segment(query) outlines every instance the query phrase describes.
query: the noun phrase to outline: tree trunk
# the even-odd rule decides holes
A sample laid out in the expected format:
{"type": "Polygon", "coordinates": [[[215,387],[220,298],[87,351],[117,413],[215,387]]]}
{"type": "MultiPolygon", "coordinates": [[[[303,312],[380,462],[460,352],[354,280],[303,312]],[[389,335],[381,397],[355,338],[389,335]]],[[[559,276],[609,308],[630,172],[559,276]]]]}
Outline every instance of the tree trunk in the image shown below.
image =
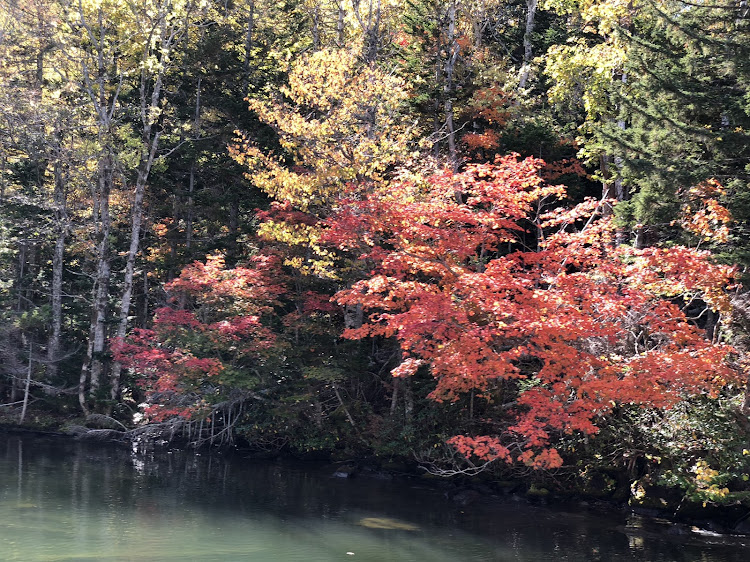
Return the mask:
{"type": "Polygon", "coordinates": [[[111,231],[110,200],[115,171],[115,152],[111,144],[112,119],[119,94],[119,86],[112,94],[112,89],[107,87],[109,79],[107,36],[109,31],[103,7],[99,7],[96,14],[96,25],[92,25],[83,9],[83,4],[78,5],[79,20],[89,38],[91,45],[90,59],[82,58],[80,68],[85,90],[91,103],[98,130],[98,139],[101,146],[96,180],[93,189],[93,209],[94,235],[97,242],[97,263],[94,280],[91,317],[87,350],[79,379],[78,398],[83,412],[88,416],[89,410],[86,395],[93,396],[98,391],[103,370],[103,356],[105,348],[111,266],[111,231]]]}
{"type": "Polygon", "coordinates": [[[410,380],[405,378],[402,382],[403,382],[404,405],[404,422],[406,426],[411,426],[413,421],[414,400],[413,393],[411,386],[410,380]]]}
{"type": "Polygon", "coordinates": [[[368,27],[366,35],[367,41],[365,60],[369,63],[375,63],[378,57],[380,49],[380,27],[382,14],[381,13],[381,0],[377,0],[375,8],[370,1],[370,11],[368,15],[368,27]]]}
{"type": "Polygon", "coordinates": [[[390,409],[390,413],[391,417],[395,416],[397,409],[398,402],[399,396],[399,391],[401,384],[401,377],[392,377],[392,391],[390,409]]]}
{"type": "MultiPolygon", "coordinates": [[[[144,145],[142,151],[142,160],[138,170],[133,203],[130,242],[127,259],[116,336],[117,341],[123,341],[126,334],[132,299],[135,264],[139,249],[142,223],[143,219],[143,204],[146,186],[152,165],[157,151],[160,134],[158,131],[151,137],[150,127],[146,127],[144,131],[144,145]]],[[[112,367],[111,380],[111,398],[116,401],[119,397],[121,369],[120,362],[115,362],[112,367]]]]}
{"type": "Polygon", "coordinates": [[[344,412],[347,419],[349,423],[354,429],[358,434],[358,429],[354,419],[347,407],[340,393],[338,385],[335,383],[332,384],[333,389],[340,406],[344,412]]]}
{"type": "Polygon", "coordinates": [[[149,288],[148,271],[144,269],[142,277],[143,287],[140,318],[139,319],[139,326],[144,329],[148,327],[150,318],[149,313],[149,288]]]}
{"type": "MultiPolygon", "coordinates": [[[[163,82],[171,52],[176,40],[176,30],[170,26],[167,12],[162,12],[154,22],[154,29],[161,32],[161,41],[158,45],[146,50],[140,80],[140,115],[142,127],[141,151],[134,192],[130,240],[126,264],[116,337],[116,341],[123,341],[127,332],[133,289],[133,282],[135,271],[135,264],[139,250],[144,207],[143,205],[146,187],[159,145],[161,133],[156,124],[156,116],[161,113],[163,98],[162,92],[163,82]],[[145,64],[150,54],[156,54],[162,63],[155,75],[148,74],[145,64]]],[[[112,366],[110,378],[110,397],[115,401],[119,399],[122,365],[116,361],[112,366]]]]}
{"type": "Polygon", "coordinates": [[[16,293],[17,297],[16,301],[15,312],[20,314],[23,309],[22,307],[23,301],[23,292],[26,261],[26,255],[28,246],[28,242],[25,240],[19,241],[19,247],[17,276],[16,293]]]}
{"type": "Polygon", "coordinates": [[[345,20],[345,9],[342,1],[339,1],[337,5],[338,14],[337,15],[337,46],[340,48],[344,48],[345,30],[344,24],[345,20]]]}
{"type": "Polygon", "coordinates": [[[471,24],[474,43],[474,47],[477,51],[483,46],[484,32],[487,26],[488,21],[486,0],[480,0],[475,10],[472,10],[471,15],[471,24]]]}
{"type": "MultiPolygon", "coordinates": [[[[620,154],[613,155],[605,154],[600,157],[602,177],[603,199],[610,199],[616,202],[621,202],[627,199],[627,194],[622,179],[622,170],[624,162],[624,157],[620,154]],[[613,170],[611,166],[615,166],[613,170]]],[[[622,228],[618,228],[616,234],[615,244],[618,245],[625,243],[626,239],[626,234],[622,228]]],[[[606,216],[613,214],[613,206],[608,203],[603,207],[603,214],[606,216]]],[[[626,130],[626,122],[622,119],[618,119],[617,124],[618,128],[622,130],[626,130]]],[[[636,238],[636,245],[643,242],[643,237],[641,232],[636,238]]],[[[627,84],[627,75],[623,73],[620,78],[623,84],[627,84]]]]}
{"type": "Polygon", "coordinates": [[[28,363],[27,374],[25,384],[23,401],[22,408],[19,420],[19,424],[23,424],[26,415],[28,403],[33,363],[32,359],[33,349],[33,345],[30,340],[29,345],[28,363]]]}
{"type": "Polygon", "coordinates": [[[238,242],[239,234],[239,202],[235,196],[233,196],[229,202],[229,214],[228,221],[229,239],[227,243],[226,257],[225,259],[227,267],[234,267],[239,257],[239,246],[238,242]]]}
{"type": "Polygon", "coordinates": [[[185,245],[188,256],[192,247],[193,235],[194,203],[195,179],[195,162],[192,162],[190,168],[188,186],[188,195],[186,205],[186,222],[185,245]]]}
{"type": "Polygon", "coordinates": [[[518,87],[519,91],[525,89],[528,81],[533,54],[532,35],[535,25],[535,16],[538,5],[538,0],[526,0],[527,9],[525,30],[523,38],[524,54],[523,62],[519,76],[519,83],[518,87]]]}
{"type": "MultiPolygon", "coordinates": [[[[243,96],[247,96],[249,94],[251,59],[251,52],[253,47],[253,43],[255,8],[255,4],[254,0],[250,0],[248,4],[248,16],[245,39],[245,56],[243,66],[243,96]]],[[[200,92],[200,79],[199,77],[198,91],[200,92]]]]}
{"type": "Polygon", "coordinates": [[[55,225],[57,232],[52,265],[51,308],[51,333],[49,337],[47,348],[47,363],[46,367],[47,377],[51,379],[57,375],[58,367],[57,363],[60,358],[62,321],[62,286],[65,244],[68,231],[65,189],[62,164],[58,159],[54,167],[54,192],[53,196],[55,209],[55,225]]]}
{"type": "Polygon", "coordinates": [[[447,53],[444,68],[444,106],[445,124],[447,131],[447,136],[449,159],[451,165],[454,171],[458,170],[458,159],[456,147],[453,103],[455,66],[460,52],[460,47],[457,41],[456,24],[457,9],[455,1],[450,4],[448,10],[447,53]]]}
{"type": "Polygon", "coordinates": [[[312,18],[312,30],[313,50],[316,51],[320,50],[321,46],[320,25],[320,9],[318,5],[314,5],[311,16],[312,18]]]}
{"type": "Polygon", "coordinates": [[[109,209],[113,177],[113,163],[111,154],[106,154],[101,158],[99,176],[94,196],[97,202],[98,217],[93,217],[97,224],[98,235],[97,256],[97,264],[93,294],[93,305],[89,339],[86,356],[79,380],[79,402],[84,412],[88,415],[89,411],[86,401],[86,386],[89,382],[89,395],[94,395],[99,388],[101,375],[103,371],[103,355],[105,348],[109,290],[111,267],[111,250],[110,246],[111,220],[109,209]]]}
{"type": "Polygon", "coordinates": [[[362,327],[364,318],[362,305],[358,303],[353,305],[348,304],[344,306],[344,324],[346,329],[358,329],[362,327]]]}
{"type": "MultiPolygon", "coordinates": [[[[196,164],[194,158],[190,166],[188,188],[187,206],[186,215],[186,238],[185,242],[188,255],[192,246],[193,230],[194,197],[196,164]]],[[[196,92],[196,100],[194,113],[193,130],[193,134],[195,138],[199,138],[200,134],[201,114],[201,91],[202,79],[200,76],[197,81],[196,92]]],[[[250,18],[252,22],[252,15],[253,3],[251,3],[251,13],[250,18]]],[[[247,69],[249,70],[249,61],[247,69]]],[[[250,22],[249,26],[253,25],[250,22]]]]}

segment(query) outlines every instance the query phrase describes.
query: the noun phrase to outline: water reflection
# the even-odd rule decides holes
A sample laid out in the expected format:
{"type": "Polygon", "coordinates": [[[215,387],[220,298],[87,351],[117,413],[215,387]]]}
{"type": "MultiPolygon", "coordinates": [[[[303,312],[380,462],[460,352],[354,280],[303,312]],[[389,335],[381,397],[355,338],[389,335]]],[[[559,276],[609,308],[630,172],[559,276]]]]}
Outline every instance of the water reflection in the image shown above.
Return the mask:
{"type": "Polygon", "coordinates": [[[387,561],[663,560],[740,561],[750,560],[750,550],[742,539],[671,536],[656,522],[624,514],[578,513],[529,505],[508,499],[461,508],[445,499],[439,491],[408,483],[359,478],[348,480],[330,478],[330,470],[302,464],[229,460],[211,454],[157,453],[62,440],[24,438],[0,435],[0,560],[201,560],[306,561],[356,560],[387,561]]]}

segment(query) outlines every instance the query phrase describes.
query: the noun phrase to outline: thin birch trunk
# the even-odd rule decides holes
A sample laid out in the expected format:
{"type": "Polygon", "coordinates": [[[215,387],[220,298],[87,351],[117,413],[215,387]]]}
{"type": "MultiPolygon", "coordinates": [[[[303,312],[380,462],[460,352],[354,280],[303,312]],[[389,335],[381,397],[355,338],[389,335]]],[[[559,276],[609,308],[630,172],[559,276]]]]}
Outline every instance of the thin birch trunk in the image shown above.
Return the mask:
{"type": "Polygon", "coordinates": [[[102,355],[105,349],[110,277],[111,271],[111,257],[110,236],[111,232],[110,199],[113,177],[113,164],[111,155],[107,154],[101,158],[99,176],[94,196],[97,201],[98,216],[93,219],[98,221],[97,264],[93,293],[93,308],[87,352],[79,380],[79,402],[84,412],[88,415],[89,409],[86,400],[86,387],[89,382],[88,395],[94,395],[98,390],[103,369],[102,355]]]}
{"type": "Polygon", "coordinates": [[[54,191],[55,223],[57,234],[53,256],[52,267],[51,308],[51,332],[47,347],[47,361],[46,370],[48,378],[52,378],[56,376],[58,369],[57,363],[59,359],[61,344],[62,318],[62,287],[65,245],[68,231],[65,189],[65,180],[63,175],[62,164],[58,158],[54,167],[54,191]]]}
{"type": "Polygon", "coordinates": [[[412,425],[413,419],[414,403],[414,399],[413,392],[411,386],[410,380],[405,378],[403,381],[404,407],[404,421],[406,426],[412,425]]]}
{"type": "MultiPolygon", "coordinates": [[[[135,262],[138,254],[143,216],[143,203],[148,175],[158,144],[158,133],[154,137],[146,162],[142,162],[138,172],[134,195],[130,241],[124,279],[116,337],[116,341],[122,341],[126,336],[129,315],[131,306],[135,268],[135,262]]],[[[120,362],[115,362],[112,367],[111,378],[111,397],[114,401],[119,397],[121,366],[120,362]]]]}
{"type": "MultiPolygon", "coordinates": [[[[187,209],[186,214],[186,238],[185,242],[188,255],[192,246],[193,232],[194,196],[195,188],[195,179],[196,165],[194,159],[190,167],[188,187],[187,209]]],[[[202,77],[199,77],[197,82],[196,91],[196,98],[193,127],[193,133],[194,137],[199,138],[200,134],[201,118],[201,95],[202,77]]],[[[249,61],[246,61],[248,71],[249,73],[249,61]]]]}
{"type": "Polygon", "coordinates": [[[339,390],[338,386],[335,382],[332,386],[336,397],[340,405],[343,410],[348,421],[353,428],[358,432],[358,429],[353,417],[348,409],[345,404],[339,390]]]}
{"type": "Polygon", "coordinates": [[[454,112],[453,103],[455,66],[460,52],[460,47],[457,41],[456,19],[457,13],[456,2],[454,0],[448,8],[448,21],[447,44],[448,49],[444,67],[444,106],[445,124],[447,131],[447,137],[449,156],[449,160],[455,172],[458,167],[458,160],[456,146],[454,120],[454,112]]]}
{"type": "Polygon", "coordinates": [[[33,363],[32,359],[33,349],[33,344],[30,340],[29,347],[27,375],[25,385],[22,409],[19,420],[19,424],[23,424],[26,415],[28,403],[30,387],[32,372],[33,363]]]}
{"type": "Polygon", "coordinates": [[[93,188],[94,211],[93,217],[97,250],[97,264],[94,280],[92,311],[87,349],[79,380],[78,397],[83,412],[88,415],[90,410],[87,401],[87,382],[89,396],[94,396],[98,391],[103,370],[103,357],[106,346],[106,339],[112,252],[110,238],[111,231],[110,200],[115,174],[115,151],[112,145],[112,125],[122,83],[122,76],[113,92],[107,86],[110,82],[107,54],[110,50],[107,42],[110,26],[102,6],[98,8],[95,26],[88,19],[81,4],[79,4],[79,22],[85,31],[94,50],[90,59],[83,58],[80,63],[84,89],[91,103],[97,123],[100,150],[96,181],[93,188]],[[95,64],[93,69],[89,67],[89,61],[95,64]]]}
{"type": "MultiPolygon", "coordinates": [[[[170,63],[169,59],[182,29],[178,23],[172,23],[169,19],[168,6],[162,6],[162,10],[153,21],[152,36],[161,37],[159,44],[152,49],[145,49],[140,81],[140,115],[142,126],[142,139],[140,161],[137,172],[133,201],[130,240],[126,264],[116,337],[116,341],[122,341],[126,336],[132,299],[135,264],[139,251],[146,188],[159,145],[161,133],[156,122],[161,112],[163,99],[163,80],[170,63]],[[146,61],[153,53],[161,60],[157,71],[153,74],[148,73],[146,61]]],[[[122,365],[118,362],[112,364],[110,397],[115,401],[119,398],[122,365]]]]}
{"type": "Polygon", "coordinates": [[[524,90],[527,84],[530,72],[531,64],[533,57],[533,51],[532,36],[535,25],[535,17],[538,5],[538,0],[526,0],[527,9],[525,30],[523,38],[524,55],[523,62],[520,72],[518,90],[524,90]]]}
{"type": "Polygon", "coordinates": [[[397,377],[392,377],[392,389],[390,409],[390,414],[392,418],[396,414],[399,396],[399,389],[401,385],[401,378],[397,377]]]}

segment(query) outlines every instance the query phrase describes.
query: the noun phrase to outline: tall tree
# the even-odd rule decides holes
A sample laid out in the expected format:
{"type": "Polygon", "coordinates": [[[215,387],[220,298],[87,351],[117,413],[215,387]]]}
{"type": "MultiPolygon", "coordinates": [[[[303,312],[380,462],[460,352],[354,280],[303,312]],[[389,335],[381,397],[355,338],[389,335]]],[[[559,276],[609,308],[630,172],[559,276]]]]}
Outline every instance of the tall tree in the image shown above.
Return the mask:
{"type": "MultiPolygon", "coordinates": [[[[568,44],[552,48],[546,70],[553,80],[550,97],[557,104],[577,99],[587,114],[579,132],[584,157],[599,164],[604,195],[622,201],[630,190],[631,202],[619,206],[619,214],[635,233],[634,242],[641,246],[657,242],[659,237],[678,234],[668,226],[680,216],[680,193],[713,177],[732,185],[736,202],[743,201],[747,177],[743,162],[746,162],[748,115],[744,101],[748,85],[748,19],[740,7],[732,3],[697,3],[674,0],[651,2],[612,2],[546,3],[569,16],[584,31],[568,44]]],[[[731,206],[746,218],[745,203],[731,206]]]]}
{"type": "MultiPolygon", "coordinates": [[[[153,2],[141,4],[116,0],[99,2],[59,2],[61,14],[58,24],[58,43],[76,69],[75,79],[87,102],[85,106],[95,129],[96,144],[91,147],[98,166],[92,181],[93,215],[97,243],[92,314],[88,347],[79,382],[79,400],[85,411],[88,407],[85,394],[96,395],[105,372],[112,270],[114,257],[111,204],[115,191],[132,189],[130,234],[121,295],[118,299],[119,317],[117,333],[125,333],[130,308],[134,270],[141,232],[144,194],[158,149],[163,126],[169,111],[164,86],[165,78],[174,67],[173,51],[187,31],[206,7],[205,3],[188,0],[153,2]],[[137,120],[132,120],[126,102],[137,99],[137,120]]],[[[118,394],[119,370],[116,366],[109,381],[113,397],[118,394]]]]}
{"type": "MultiPolygon", "coordinates": [[[[169,102],[165,89],[166,76],[174,68],[175,60],[174,51],[205,11],[205,3],[195,0],[167,1],[155,2],[145,9],[134,11],[134,24],[144,32],[138,46],[140,50],[139,109],[140,122],[136,129],[140,136],[140,145],[138,149],[138,162],[133,186],[132,219],[129,244],[116,334],[115,338],[122,341],[127,331],[132,297],[135,263],[138,256],[144,210],[143,206],[146,187],[159,148],[164,118],[162,116],[169,102]]],[[[110,383],[111,399],[116,400],[119,396],[121,366],[117,362],[113,365],[110,383]]]]}
{"type": "MultiPolygon", "coordinates": [[[[71,226],[67,208],[69,194],[81,180],[80,127],[85,127],[75,106],[75,96],[70,93],[71,68],[60,48],[59,35],[56,25],[60,15],[59,6],[53,2],[39,0],[21,5],[12,2],[3,4],[0,14],[4,27],[1,42],[3,65],[1,74],[4,114],[2,147],[0,151],[3,155],[3,210],[12,212],[20,203],[27,207],[25,221],[26,240],[16,238],[17,247],[8,250],[18,255],[19,275],[16,289],[24,293],[22,309],[17,307],[16,313],[47,310],[49,324],[46,338],[37,337],[36,348],[43,352],[46,342],[46,353],[36,357],[35,361],[46,365],[46,379],[49,384],[58,377],[58,364],[65,354],[62,343],[63,319],[63,257],[71,226]],[[33,275],[42,284],[34,288],[26,285],[24,272],[30,272],[31,256],[39,265],[39,271],[33,275]],[[28,205],[33,201],[37,207],[35,216],[30,215],[28,205]],[[50,269],[44,267],[51,252],[50,269]],[[26,161],[25,172],[18,165],[26,161]],[[33,241],[28,238],[33,233],[37,233],[33,241]]],[[[7,215],[14,227],[22,225],[7,215]]]]}
{"type": "MultiPolygon", "coordinates": [[[[287,205],[316,217],[326,216],[347,183],[378,183],[386,180],[389,170],[407,157],[415,131],[404,119],[406,92],[403,81],[370,64],[364,64],[359,61],[360,46],[348,49],[324,49],[300,59],[290,71],[288,87],[282,88],[283,100],[250,100],[250,108],[276,131],[281,145],[288,155],[289,160],[264,152],[247,137],[233,151],[234,157],[249,168],[248,179],[283,206],[287,205]]],[[[316,243],[318,235],[314,227],[269,220],[261,228],[261,233],[271,238],[283,240],[308,252],[307,258],[296,258],[296,265],[312,273],[323,274],[331,264],[330,258],[316,243]]]]}
{"type": "Polygon", "coordinates": [[[553,468],[563,464],[553,441],[560,435],[598,433],[597,421],[618,403],[664,408],[693,393],[708,392],[714,395],[726,384],[739,378],[728,362],[729,346],[711,343],[688,318],[687,310],[698,298],[714,309],[728,312],[732,268],[711,263],[709,254],[682,247],[640,250],[624,246],[610,248],[613,225],[595,199],[569,209],[549,209],[554,198],[566,195],[563,186],[546,186],[539,176],[540,161],[509,156],[498,160],[495,165],[469,166],[465,172],[431,177],[427,189],[410,183],[400,184],[348,201],[330,221],[326,239],[343,250],[352,252],[372,267],[370,276],[335,296],[340,304],[361,304],[369,313],[365,325],[346,331],[345,338],[395,337],[404,353],[401,364],[391,371],[395,378],[409,377],[426,368],[437,381],[430,396],[438,401],[455,402],[475,393],[489,402],[485,421],[492,435],[463,434],[450,440],[463,455],[484,461],[500,459],[538,468],[553,468]],[[523,244],[526,223],[539,230],[542,240],[535,252],[523,244]],[[465,196],[459,201],[453,196],[457,187],[465,196]]]}

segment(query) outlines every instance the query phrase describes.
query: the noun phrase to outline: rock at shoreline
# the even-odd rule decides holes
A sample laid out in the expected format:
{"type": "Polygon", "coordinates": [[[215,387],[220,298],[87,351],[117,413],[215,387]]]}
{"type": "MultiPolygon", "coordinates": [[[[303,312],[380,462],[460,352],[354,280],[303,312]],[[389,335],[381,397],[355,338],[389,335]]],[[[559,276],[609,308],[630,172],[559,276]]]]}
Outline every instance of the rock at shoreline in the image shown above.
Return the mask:
{"type": "Polygon", "coordinates": [[[416,531],[420,530],[418,526],[407,522],[391,518],[381,517],[368,517],[360,520],[358,524],[365,527],[375,529],[393,530],[416,531]]]}
{"type": "Polygon", "coordinates": [[[354,477],[356,473],[356,467],[349,465],[342,465],[334,472],[332,476],[336,478],[343,478],[345,479],[354,477]]]}

